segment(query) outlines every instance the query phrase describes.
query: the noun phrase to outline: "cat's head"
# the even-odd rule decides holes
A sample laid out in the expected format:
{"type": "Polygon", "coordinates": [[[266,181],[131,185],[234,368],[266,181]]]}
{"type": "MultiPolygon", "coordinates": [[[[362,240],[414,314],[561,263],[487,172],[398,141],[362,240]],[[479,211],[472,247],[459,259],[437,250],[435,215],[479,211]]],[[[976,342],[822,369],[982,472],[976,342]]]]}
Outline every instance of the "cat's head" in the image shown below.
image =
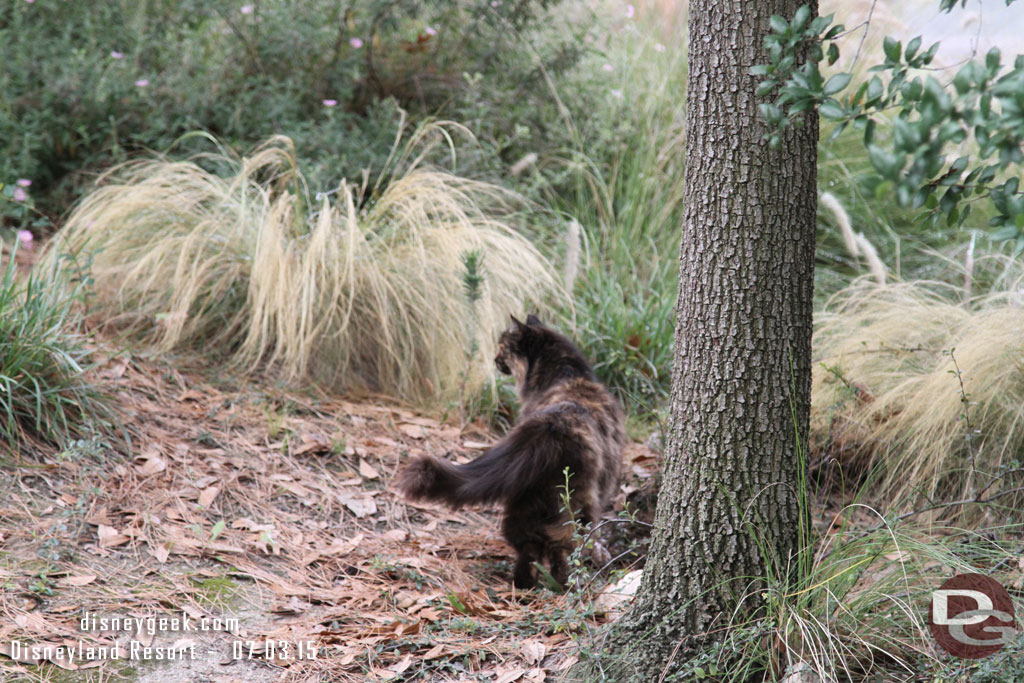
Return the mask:
{"type": "Polygon", "coordinates": [[[555,383],[581,377],[595,382],[592,369],[579,349],[565,336],[558,331],[543,324],[537,316],[530,314],[524,323],[511,316],[511,325],[498,339],[498,352],[495,358],[495,365],[499,371],[514,378],[521,397],[531,392],[543,391],[555,383]]]}
{"type": "Polygon", "coordinates": [[[529,314],[525,323],[510,315],[511,327],[504,331],[498,341],[498,351],[494,361],[499,372],[514,377],[518,385],[523,385],[528,367],[528,356],[527,351],[534,339],[544,328],[543,324],[536,315],[529,314]]]}

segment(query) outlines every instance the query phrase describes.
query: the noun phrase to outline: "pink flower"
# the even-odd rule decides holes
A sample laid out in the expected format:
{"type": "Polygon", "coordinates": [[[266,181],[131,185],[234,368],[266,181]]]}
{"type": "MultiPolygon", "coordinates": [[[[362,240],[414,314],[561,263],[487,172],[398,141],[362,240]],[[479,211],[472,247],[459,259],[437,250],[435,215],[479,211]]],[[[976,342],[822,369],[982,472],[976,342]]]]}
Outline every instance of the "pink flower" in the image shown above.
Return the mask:
{"type": "Polygon", "coordinates": [[[666,48],[663,44],[659,43],[655,43],[654,48],[655,52],[665,52],[666,48]]]}
{"type": "Polygon", "coordinates": [[[624,96],[623,91],[618,89],[613,89],[609,91],[611,92],[610,93],[614,98],[618,99],[622,99],[624,96]]]}
{"type": "Polygon", "coordinates": [[[254,5],[250,4],[245,4],[240,9],[243,14],[252,14],[254,10],[254,5]]]}
{"type": "Polygon", "coordinates": [[[20,187],[16,187],[13,191],[12,197],[14,201],[21,202],[25,201],[27,198],[27,194],[24,189],[20,187]]]}
{"type": "Polygon", "coordinates": [[[20,187],[26,188],[31,186],[32,182],[30,179],[20,178],[16,180],[16,185],[20,187]]]}
{"type": "Polygon", "coordinates": [[[31,249],[34,237],[31,231],[27,230],[19,230],[17,233],[17,238],[21,244],[24,248],[31,249]]]}
{"type": "Polygon", "coordinates": [[[355,49],[360,49],[364,44],[362,39],[358,37],[353,37],[349,39],[349,44],[355,49]]]}
{"type": "Polygon", "coordinates": [[[134,82],[134,85],[141,88],[147,87],[149,84],[149,80],[147,79],[139,79],[134,82]]]}
{"type": "Polygon", "coordinates": [[[32,4],[36,1],[34,0],[25,0],[28,4],[32,4]]]}
{"type": "Polygon", "coordinates": [[[430,36],[432,36],[436,35],[437,31],[432,27],[428,26],[424,28],[424,33],[430,36]]]}
{"type": "Polygon", "coordinates": [[[110,57],[114,59],[120,60],[124,57],[123,53],[115,50],[110,52],[110,57]]]}
{"type": "Polygon", "coordinates": [[[605,63],[602,68],[605,72],[612,72],[614,69],[613,65],[609,63],[605,63]]]}
{"type": "Polygon", "coordinates": [[[338,102],[337,100],[333,99],[324,99],[323,101],[322,99],[322,104],[327,107],[333,107],[337,106],[338,102]]]}
{"type": "Polygon", "coordinates": [[[626,10],[626,19],[632,19],[635,14],[635,8],[633,4],[628,4],[626,10]]]}

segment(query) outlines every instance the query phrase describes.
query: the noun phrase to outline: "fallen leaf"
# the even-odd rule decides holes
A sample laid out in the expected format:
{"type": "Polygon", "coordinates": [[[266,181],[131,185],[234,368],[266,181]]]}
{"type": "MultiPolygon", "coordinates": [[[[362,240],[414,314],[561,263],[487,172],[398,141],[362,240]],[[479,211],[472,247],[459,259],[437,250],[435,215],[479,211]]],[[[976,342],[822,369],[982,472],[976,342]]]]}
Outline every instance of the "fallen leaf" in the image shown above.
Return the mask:
{"type": "Polygon", "coordinates": [[[546,647],[542,642],[536,639],[530,639],[522,643],[521,650],[524,658],[527,664],[532,665],[538,664],[544,659],[546,652],[546,647]]]}
{"type": "Polygon", "coordinates": [[[397,426],[398,430],[408,437],[415,439],[425,439],[429,434],[423,426],[409,423],[402,423],[397,426]]]}
{"type": "Polygon", "coordinates": [[[315,433],[306,433],[301,436],[299,444],[292,451],[292,455],[303,455],[309,453],[318,453],[330,451],[331,445],[323,435],[315,433]]]}
{"type": "Polygon", "coordinates": [[[123,544],[129,541],[130,537],[119,532],[116,528],[102,524],[99,524],[98,529],[99,546],[104,548],[113,547],[123,544]]]}
{"type": "Polygon", "coordinates": [[[161,457],[155,449],[151,449],[134,459],[143,463],[135,467],[136,472],[143,476],[151,476],[167,469],[167,461],[161,457]]]}
{"type": "Polygon", "coordinates": [[[337,494],[337,499],[351,511],[357,518],[361,518],[377,513],[377,508],[372,492],[356,492],[342,491],[337,494]]]}
{"type": "Polygon", "coordinates": [[[37,613],[31,613],[27,614],[19,614],[14,617],[14,622],[21,628],[39,633],[52,633],[57,630],[41,615],[37,613]]]}
{"type": "Polygon", "coordinates": [[[635,570],[625,575],[613,584],[606,587],[594,602],[594,608],[597,613],[613,615],[622,612],[631,601],[639,587],[642,576],[644,570],[635,570]]]}
{"type": "Polygon", "coordinates": [[[359,473],[363,478],[371,480],[379,477],[379,472],[364,460],[360,458],[359,465],[359,473]]]}
{"type": "Polygon", "coordinates": [[[468,449],[481,450],[487,449],[491,447],[491,444],[471,440],[467,440],[462,443],[463,447],[468,449]]]}
{"type": "Polygon", "coordinates": [[[169,544],[165,542],[157,545],[156,546],[150,545],[148,550],[151,556],[153,556],[158,562],[162,564],[167,562],[170,553],[169,544]]]}
{"type": "Polygon", "coordinates": [[[525,675],[528,671],[521,669],[516,669],[507,672],[499,676],[493,683],[511,683],[519,679],[525,675]]]}
{"type": "Polygon", "coordinates": [[[375,673],[386,681],[400,676],[404,671],[410,667],[413,661],[413,656],[410,654],[406,654],[399,662],[385,669],[377,670],[375,673]]]}
{"type": "Polygon", "coordinates": [[[179,651],[194,647],[197,645],[197,641],[192,638],[179,638],[170,646],[170,650],[179,651]]]}
{"type": "Polygon", "coordinates": [[[579,661],[579,657],[575,655],[572,655],[561,662],[552,669],[559,671],[567,670],[579,661]]]}
{"type": "Polygon", "coordinates": [[[76,576],[68,576],[63,578],[58,581],[58,585],[67,586],[84,586],[96,581],[96,575],[78,575],[76,576]]]}
{"type": "Polygon", "coordinates": [[[423,660],[429,660],[437,658],[441,656],[445,649],[445,644],[437,644],[429,650],[423,655],[423,660]]]}
{"type": "Polygon", "coordinates": [[[272,524],[260,524],[247,517],[243,517],[232,521],[231,527],[237,529],[249,530],[254,532],[273,531],[276,527],[272,524]]]}
{"type": "Polygon", "coordinates": [[[209,486],[201,491],[198,498],[198,502],[202,507],[207,508],[209,507],[220,492],[220,486],[209,486]]]}

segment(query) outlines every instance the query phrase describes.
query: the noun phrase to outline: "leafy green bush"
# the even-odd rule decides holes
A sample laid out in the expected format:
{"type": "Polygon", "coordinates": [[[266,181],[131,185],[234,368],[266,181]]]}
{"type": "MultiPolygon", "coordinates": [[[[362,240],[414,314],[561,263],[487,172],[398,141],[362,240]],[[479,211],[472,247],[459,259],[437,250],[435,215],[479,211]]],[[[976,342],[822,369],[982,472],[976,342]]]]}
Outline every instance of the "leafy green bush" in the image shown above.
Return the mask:
{"type": "MultiPolygon", "coordinates": [[[[542,140],[558,116],[539,113],[551,110],[545,76],[571,67],[579,54],[578,23],[563,26],[561,34],[548,33],[527,52],[521,46],[532,38],[555,0],[495,3],[478,0],[370,0],[360,3],[302,0],[244,4],[244,0],[156,0],[145,3],[117,2],[85,3],[0,3],[0,115],[0,183],[31,178],[37,205],[50,217],[60,212],[84,185],[82,175],[145,150],[164,151],[183,134],[201,128],[233,146],[248,147],[277,133],[292,137],[312,186],[322,190],[343,177],[355,178],[365,166],[379,167],[389,153],[398,123],[397,106],[417,117],[453,114],[478,126],[492,167],[518,131],[532,130],[542,140]]],[[[13,224],[19,217],[0,213],[0,219],[13,224]]]]}
{"type": "Polygon", "coordinates": [[[15,258],[11,255],[0,277],[0,441],[11,447],[21,443],[27,438],[56,444],[84,433],[90,423],[106,417],[109,412],[101,395],[83,375],[90,358],[79,327],[78,301],[82,292],[81,282],[69,291],[63,286],[63,262],[57,261],[50,267],[23,279],[18,276],[15,258]]]}

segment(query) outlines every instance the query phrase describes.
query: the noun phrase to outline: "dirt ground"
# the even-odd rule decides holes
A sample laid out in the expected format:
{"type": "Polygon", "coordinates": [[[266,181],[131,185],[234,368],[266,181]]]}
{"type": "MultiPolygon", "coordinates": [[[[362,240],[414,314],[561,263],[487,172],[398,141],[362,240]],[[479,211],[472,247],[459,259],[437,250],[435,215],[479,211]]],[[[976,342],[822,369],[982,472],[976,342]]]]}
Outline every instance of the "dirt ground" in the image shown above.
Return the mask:
{"type": "MultiPolygon", "coordinates": [[[[596,613],[589,599],[629,564],[625,560],[596,575],[581,593],[558,594],[545,589],[518,592],[511,587],[511,550],[500,538],[495,511],[452,511],[402,502],[387,486],[403,460],[425,452],[468,460],[496,438],[475,425],[464,429],[383,401],[352,402],[296,392],[205,370],[180,370],[171,362],[120,353],[109,355],[94,374],[116,401],[130,445],[83,439],[58,452],[44,450],[7,463],[0,489],[0,654],[0,680],[57,681],[352,681],[377,680],[533,682],[556,679],[609,616],[596,613]]],[[[630,444],[621,498],[650,480],[657,467],[655,454],[643,445],[630,444]]]]}

